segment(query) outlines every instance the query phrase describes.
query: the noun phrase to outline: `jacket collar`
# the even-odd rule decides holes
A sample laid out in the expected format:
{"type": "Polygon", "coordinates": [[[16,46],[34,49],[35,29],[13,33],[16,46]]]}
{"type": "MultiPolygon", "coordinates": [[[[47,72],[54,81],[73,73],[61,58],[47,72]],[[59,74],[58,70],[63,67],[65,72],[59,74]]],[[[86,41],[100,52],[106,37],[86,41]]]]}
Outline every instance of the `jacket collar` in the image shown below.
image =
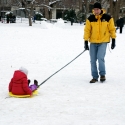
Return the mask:
{"type": "Polygon", "coordinates": [[[92,12],[95,16],[96,19],[100,19],[105,12],[106,12],[105,9],[101,9],[101,11],[100,15],[96,16],[94,13],[94,10],[92,10],[92,12]]]}

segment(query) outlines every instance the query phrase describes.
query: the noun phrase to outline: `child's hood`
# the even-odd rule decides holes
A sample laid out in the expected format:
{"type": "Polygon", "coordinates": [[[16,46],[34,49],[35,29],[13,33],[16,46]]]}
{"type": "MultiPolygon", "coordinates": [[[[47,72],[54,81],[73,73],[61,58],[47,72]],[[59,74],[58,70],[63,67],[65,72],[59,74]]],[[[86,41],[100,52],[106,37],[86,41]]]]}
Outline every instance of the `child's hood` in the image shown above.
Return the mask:
{"type": "Polygon", "coordinates": [[[20,67],[19,70],[27,75],[28,74],[28,70],[26,68],[22,67],[20,67]]]}
{"type": "Polygon", "coordinates": [[[27,75],[21,71],[19,70],[17,70],[14,72],[13,79],[17,81],[18,80],[22,79],[23,78],[27,78],[27,75]]]}

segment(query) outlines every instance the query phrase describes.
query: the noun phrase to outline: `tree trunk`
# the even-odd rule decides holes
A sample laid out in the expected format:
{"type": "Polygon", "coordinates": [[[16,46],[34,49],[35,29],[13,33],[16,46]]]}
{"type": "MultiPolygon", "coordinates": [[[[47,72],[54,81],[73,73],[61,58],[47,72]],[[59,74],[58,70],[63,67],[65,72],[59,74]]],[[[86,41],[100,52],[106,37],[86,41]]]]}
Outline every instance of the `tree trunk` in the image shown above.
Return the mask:
{"type": "Polygon", "coordinates": [[[29,26],[32,26],[32,19],[31,19],[33,16],[33,3],[29,4],[31,5],[31,10],[30,10],[28,18],[29,18],[29,26]]]}
{"type": "Polygon", "coordinates": [[[110,12],[113,18],[114,18],[114,22],[116,22],[116,20],[117,20],[119,16],[120,8],[121,0],[116,0],[115,2],[111,0],[110,1],[110,12]]]}
{"type": "Polygon", "coordinates": [[[85,8],[84,6],[85,12],[85,21],[87,19],[88,9],[88,0],[85,0],[85,8]]]}
{"type": "Polygon", "coordinates": [[[28,15],[29,21],[29,26],[32,26],[31,14],[29,12],[29,17],[28,15]]]}
{"type": "Polygon", "coordinates": [[[82,11],[82,0],[79,0],[79,11],[82,11]]]}

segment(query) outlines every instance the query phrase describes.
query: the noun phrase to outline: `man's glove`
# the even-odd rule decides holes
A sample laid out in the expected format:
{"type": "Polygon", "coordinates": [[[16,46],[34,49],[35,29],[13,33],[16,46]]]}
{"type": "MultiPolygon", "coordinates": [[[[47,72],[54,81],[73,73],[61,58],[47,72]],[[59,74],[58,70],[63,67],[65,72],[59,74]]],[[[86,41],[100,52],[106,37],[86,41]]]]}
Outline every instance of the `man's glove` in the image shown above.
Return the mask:
{"type": "Polygon", "coordinates": [[[85,50],[89,50],[88,41],[85,41],[84,44],[84,48],[85,50]]]}
{"type": "Polygon", "coordinates": [[[115,39],[112,39],[111,49],[114,49],[116,45],[115,44],[115,39]]]}

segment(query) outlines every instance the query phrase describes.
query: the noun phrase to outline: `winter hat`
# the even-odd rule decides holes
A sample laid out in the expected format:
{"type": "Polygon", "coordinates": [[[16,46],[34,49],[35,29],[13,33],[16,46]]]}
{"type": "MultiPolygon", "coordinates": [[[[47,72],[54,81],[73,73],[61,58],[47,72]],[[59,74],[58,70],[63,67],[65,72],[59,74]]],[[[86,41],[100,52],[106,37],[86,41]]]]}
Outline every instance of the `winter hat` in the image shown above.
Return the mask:
{"type": "Polygon", "coordinates": [[[97,8],[102,9],[101,4],[97,2],[95,3],[94,4],[94,8],[97,8]]]}
{"type": "Polygon", "coordinates": [[[28,70],[26,68],[22,67],[20,67],[19,70],[27,75],[28,74],[28,70]]]}

